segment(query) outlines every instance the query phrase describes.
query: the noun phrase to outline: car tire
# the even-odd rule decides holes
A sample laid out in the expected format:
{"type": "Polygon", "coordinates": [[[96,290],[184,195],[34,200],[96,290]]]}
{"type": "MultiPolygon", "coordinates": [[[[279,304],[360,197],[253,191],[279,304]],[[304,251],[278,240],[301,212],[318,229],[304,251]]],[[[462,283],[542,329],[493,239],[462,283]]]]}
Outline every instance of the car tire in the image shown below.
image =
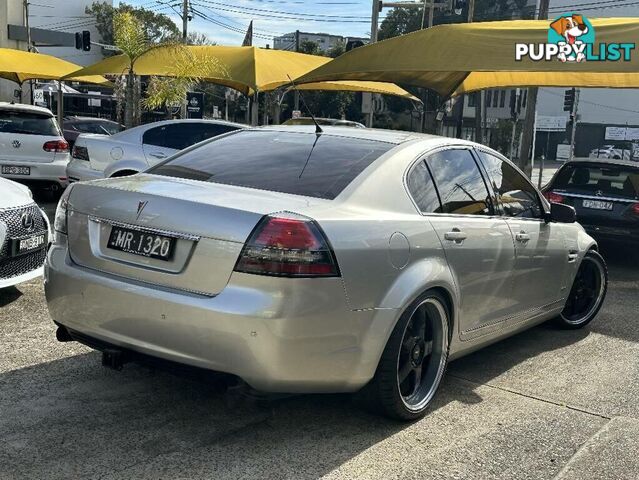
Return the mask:
{"type": "Polygon", "coordinates": [[[607,292],[608,282],[608,272],[606,263],[602,256],[595,250],[589,250],[583,258],[568,296],[564,309],[556,319],[560,326],[567,329],[579,329],[585,327],[595,318],[602,306],[607,292]]]}
{"type": "Polygon", "coordinates": [[[446,300],[437,291],[428,291],[418,297],[403,313],[390,336],[383,352],[373,379],[357,394],[357,401],[366,408],[396,420],[410,421],[422,418],[426,413],[438,389],[447,366],[449,343],[449,315],[446,300]]]}

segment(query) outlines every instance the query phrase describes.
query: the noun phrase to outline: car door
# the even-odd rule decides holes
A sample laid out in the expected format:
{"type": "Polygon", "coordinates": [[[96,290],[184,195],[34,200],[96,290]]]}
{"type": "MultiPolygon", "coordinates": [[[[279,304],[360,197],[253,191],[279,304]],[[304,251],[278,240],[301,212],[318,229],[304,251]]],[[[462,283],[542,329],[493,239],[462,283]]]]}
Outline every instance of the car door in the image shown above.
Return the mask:
{"type": "Polygon", "coordinates": [[[177,136],[183,132],[183,128],[179,128],[183,124],[173,123],[167,123],[151,128],[145,131],[142,136],[142,142],[143,150],[147,163],[152,166],[167,158],[180,150],[173,147],[180,142],[177,136]]]}
{"type": "Polygon", "coordinates": [[[517,302],[518,317],[514,321],[520,320],[522,316],[534,316],[542,310],[551,308],[567,294],[565,270],[570,259],[564,238],[564,230],[561,225],[545,221],[543,205],[539,193],[527,178],[508,162],[492,152],[477,150],[478,155],[487,172],[501,212],[511,231],[515,247],[515,266],[513,274],[513,299],[517,302]]]}
{"type": "Polygon", "coordinates": [[[511,273],[514,261],[514,248],[509,228],[505,220],[494,212],[491,196],[481,171],[470,149],[462,147],[444,149],[427,154],[422,168],[429,171],[424,177],[432,179],[438,200],[434,207],[428,207],[427,218],[436,232],[443,247],[448,264],[455,279],[460,295],[459,328],[462,339],[472,338],[500,328],[503,321],[513,313],[511,273]]]}

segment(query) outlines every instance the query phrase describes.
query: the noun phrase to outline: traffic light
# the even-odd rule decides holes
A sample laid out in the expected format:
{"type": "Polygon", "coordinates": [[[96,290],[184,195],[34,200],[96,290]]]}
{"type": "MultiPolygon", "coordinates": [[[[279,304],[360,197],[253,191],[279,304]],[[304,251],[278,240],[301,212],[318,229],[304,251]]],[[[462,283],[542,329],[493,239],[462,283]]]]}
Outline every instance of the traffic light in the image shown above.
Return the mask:
{"type": "Polygon", "coordinates": [[[82,31],[82,50],[85,51],[89,51],[91,50],[91,46],[90,31],[86,30],[82,31]]]}
{"type": "Polygon", "coordinates": [[[79,50],[82,50],[82,35],[80,32],[76,32],[75,35],[75,48],[79,50]]]}
{"type": "Polygon", "coordinates": [[[575,100],[575,89],[565,90],[564,103],[564,111],[571,112],[573,111],[575,100]]]}

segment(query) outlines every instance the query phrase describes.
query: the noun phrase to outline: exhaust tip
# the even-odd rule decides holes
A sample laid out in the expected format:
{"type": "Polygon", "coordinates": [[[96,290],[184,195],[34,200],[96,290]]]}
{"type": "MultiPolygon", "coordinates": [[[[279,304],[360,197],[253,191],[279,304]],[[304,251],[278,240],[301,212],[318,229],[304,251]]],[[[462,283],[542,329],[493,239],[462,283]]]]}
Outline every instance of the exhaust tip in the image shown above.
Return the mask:
{"type": "Polygon", "coordinates": [[[75,340],[71,337],[71,336],[66,328],[62,326],[58,326],[57,330],[56,331],[56,339],[60,342],[70,342],[75,340]]]}

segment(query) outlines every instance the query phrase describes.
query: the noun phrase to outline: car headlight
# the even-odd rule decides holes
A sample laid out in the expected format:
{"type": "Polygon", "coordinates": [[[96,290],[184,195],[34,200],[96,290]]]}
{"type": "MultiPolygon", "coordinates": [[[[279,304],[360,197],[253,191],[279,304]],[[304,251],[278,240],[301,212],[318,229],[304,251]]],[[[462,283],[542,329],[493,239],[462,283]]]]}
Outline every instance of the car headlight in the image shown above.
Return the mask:
{"type": "Polygon", "coordinates": [[[58,203],[56,210],[54,221],[54,230],[55,234],[62,234],[67,235],[67,216],[68,202],[69,198],[73,185],[69,185],[63,193],[58,203]]]}

